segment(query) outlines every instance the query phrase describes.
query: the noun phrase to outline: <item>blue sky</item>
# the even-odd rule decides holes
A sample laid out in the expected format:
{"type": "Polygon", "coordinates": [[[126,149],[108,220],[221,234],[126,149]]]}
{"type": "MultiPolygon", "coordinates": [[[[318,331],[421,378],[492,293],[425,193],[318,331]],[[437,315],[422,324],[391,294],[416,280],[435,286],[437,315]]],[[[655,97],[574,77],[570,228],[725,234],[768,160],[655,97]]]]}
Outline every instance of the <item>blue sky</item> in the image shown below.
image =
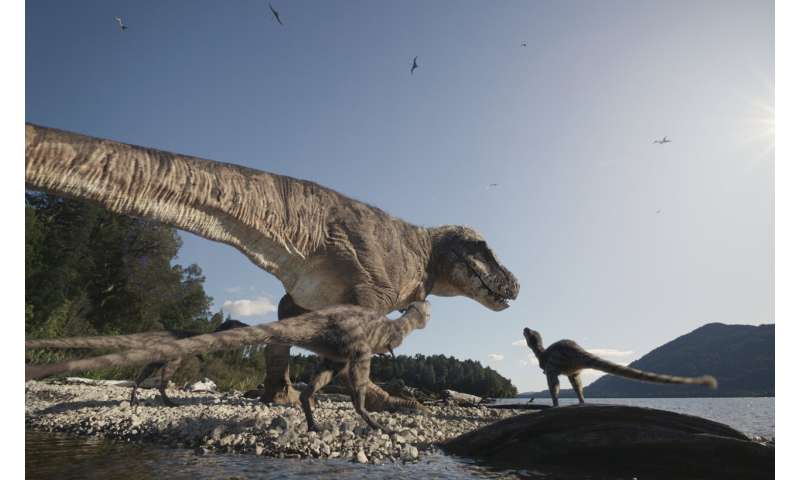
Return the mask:
{"type": "MultiPolygon", "coordinates": [[[[409,337],[398,353],[440,353],[479,360],[510,377],[521,390],[545,388],[544,376],[528,362],[528,349],[514,345],[525,326],[541,330],[546,343],[567,337],[624,364],[707,322],[760,324],[774,322],[774,176],[772,125],[774,94],[774,8],[768,1],[448,2],[339,2],[274,0],[285,26],[274,23],[264,0],[228,2],[27,1],[26,6],[26,121],[237,164],[315,181],[420,225],[469,224],[482,232],[501,260],[521,281],[520,297],[506,312],[491,312],[469,299],[430,297],[434,314],[426,329],[409,337]],[[130,29],[121,33],[113,19],[120,15],[130,29]],[[665,134],[675,141],[665,146],[651,143],[665,134]],[[421,67],[411,76],[408,69],[415,55],[421,67]]],[[[282,285],[231,248],[184,234],[179,263],[199,263],[207,277],[206,289],[219,309],[227,300],[235,312],[251,313],[283,296],[282,285]]],[[[274,313],[238,317],[254,324],[275,319],[274,313]]]]}

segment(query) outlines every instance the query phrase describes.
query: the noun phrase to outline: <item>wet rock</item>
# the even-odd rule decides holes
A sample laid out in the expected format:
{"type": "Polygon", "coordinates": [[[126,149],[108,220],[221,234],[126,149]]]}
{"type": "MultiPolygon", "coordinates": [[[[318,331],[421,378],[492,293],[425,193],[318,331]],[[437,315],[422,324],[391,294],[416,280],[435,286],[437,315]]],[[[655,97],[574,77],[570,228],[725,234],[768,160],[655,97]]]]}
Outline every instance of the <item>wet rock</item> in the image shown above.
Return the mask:
{"type": "Polygon", "coordinates": [[[449,453],[478,459],[487,464],[516,469],[534,468],[541,472],[546,466],[558,469],[568,468],[594,474],[604,472],[625,477],[635,473],[647,478],[760,479],[774,476],[774,448],[754,442],[741,433],[725,425],[698,417],[639,407],[588,404],[555,408],[536,413],[520,415],[464,434],[443,444],[442,448],[449,453]]]}
{"type": "Polygon", "coordinates": [[[359,450],[356,455],[355,459],[358,463],[363,464],[364,464],[368,463],[368,459],[364,451],[363,450],[359,450]]]}
{"type": "Polygon", "coordinates": [[[270,428],[277,428],[285,430],[289,428],[290,424],[288,420],[284,417],[282,416],[278,416],[272,420],[271,425],[270,423],[270,428]]]}
{"type": "Polygon", "coordinates": [[[411,445],[406,445],[402,451],[402,459],[406,461],[412,461],[417,459],[419,455],[418,449],[411,445]]]}
{"type": "Polygon", "coordinates": [[[204,447],[199,447],[195,449],[194,452],[197,455],[205,455],[211,452],[210,451],[210,450],[204,447]]]}

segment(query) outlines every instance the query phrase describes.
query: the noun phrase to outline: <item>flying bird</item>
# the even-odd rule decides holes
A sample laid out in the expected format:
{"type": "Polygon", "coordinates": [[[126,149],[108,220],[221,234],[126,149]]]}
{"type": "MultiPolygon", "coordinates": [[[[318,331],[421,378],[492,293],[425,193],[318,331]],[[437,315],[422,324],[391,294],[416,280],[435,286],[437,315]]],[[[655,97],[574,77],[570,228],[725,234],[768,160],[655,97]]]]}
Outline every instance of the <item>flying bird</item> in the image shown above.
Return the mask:
{"type": "Polygon", "coordinates": [[[495,183],[491,183],[490,182],[489,187],[496,187],[500,185],[496,183],[495,183]]]}
{"type": "Polygon", "coordinates": [[[120,30],[123,31],[127,29],[128,28],[126,24],[125,26],[121,18],[122,17],[115,17],[115,19],[119,25],[120,30]]]}
{"type": "Polygon", "coordinates": [[[269,8],[271,11],[274,17],[281,26],[283,26],[283,24],[280,18],[279,13],[275,10],[271,4],[272,3],[268,3],[269,8]]]}
{"type": "Polygon", "coordinates": [[[656,214],[660,214],[661,213],[661,209],[657,209],[659,210],[656,210],[656,214]]]}
{"type": "Polygon", "coordinates": [[[672,142],[672,141],[667,138],[667,136],[664,136],[663,139],[659,140],[654,140],[653,143],[656,144],[664,144],[672,142]]]}
{"type": "Polygon", "coordinates": [[[522,47],[527,47],[527,42],[525,41],[524,40],[521,44],[522,47]]]}
{"type": "Polygon", "coordinates": [[[417,56],[415,56],[413,60],[413,63],[411,67],[410,73],[413,75],[415,69],[419,68],[419,66],[417,63],[417,56]]]}

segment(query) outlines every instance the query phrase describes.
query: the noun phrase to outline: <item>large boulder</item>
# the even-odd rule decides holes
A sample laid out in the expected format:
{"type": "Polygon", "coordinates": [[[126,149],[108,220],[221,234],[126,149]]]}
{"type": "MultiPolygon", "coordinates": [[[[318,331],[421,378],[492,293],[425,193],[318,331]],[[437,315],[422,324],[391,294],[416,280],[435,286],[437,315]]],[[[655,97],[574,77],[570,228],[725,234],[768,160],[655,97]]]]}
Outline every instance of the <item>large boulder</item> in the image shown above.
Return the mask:
{"type": "Polygon", "coordinates": [[[591,404],[554,408],[537,413],[519,415],[462,435],[443,444],[442,448],[448,453],[477,459],[484,463],[504,468],[530,469],[564,475],[617,475],[628,478],[737,479],[774,478],[774,448],[752,441],[740,432],[726,425],[698,417],[647,408],[591,404]]]}

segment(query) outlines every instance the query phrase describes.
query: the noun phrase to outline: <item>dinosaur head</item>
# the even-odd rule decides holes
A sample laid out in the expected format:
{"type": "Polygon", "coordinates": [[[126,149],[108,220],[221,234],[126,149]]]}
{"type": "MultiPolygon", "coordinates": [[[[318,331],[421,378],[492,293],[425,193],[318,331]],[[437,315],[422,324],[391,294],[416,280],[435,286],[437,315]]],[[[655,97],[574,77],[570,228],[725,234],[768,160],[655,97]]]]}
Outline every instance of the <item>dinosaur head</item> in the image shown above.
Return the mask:
{"type": "Polygon", "coordinates": [[[536,331],[532,330],[528,328],[523,328],[523,334],[528,346],[535,351],[539,351],[543,350],[543,341],[541,335],[536,331]]]}
{"type": "Polygon", "coordinates": [[[432,270],[434,278],[431,294],[442,296],[465,296],[473,299],[490,309],[496,311],[503,310],[509,306],[509,300],[516,299],[519,291],[519,284],[515,276],[500,263],[481,235],[473,229],[463,226],[447,226],[436,228],[431,231],[433,252],[432,259],[434,263],[432,270]]]}
{"type": "Polygon", "coordinates": [[[415,324],[414,324],[416,329],[424,329],[430,316],[430,304],[426,301],[415,301],[408,305],[404,315],[414,315],[415,324]]]}

